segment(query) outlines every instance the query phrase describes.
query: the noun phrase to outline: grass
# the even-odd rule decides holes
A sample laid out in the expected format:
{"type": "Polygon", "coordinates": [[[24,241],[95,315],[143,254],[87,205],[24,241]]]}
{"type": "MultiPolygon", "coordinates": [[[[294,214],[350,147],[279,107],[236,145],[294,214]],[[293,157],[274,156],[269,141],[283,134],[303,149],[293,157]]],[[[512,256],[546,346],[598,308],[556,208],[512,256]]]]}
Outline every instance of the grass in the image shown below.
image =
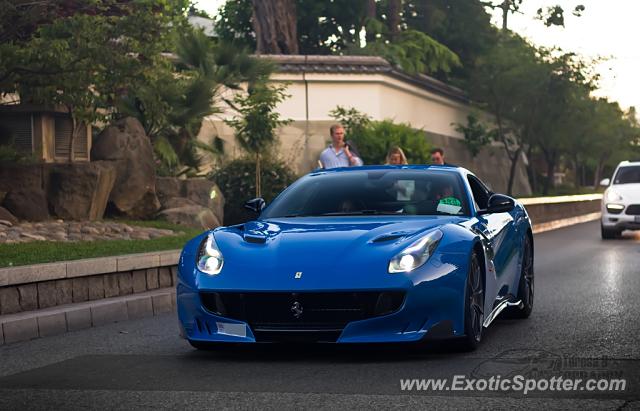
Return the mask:
{"type": "Polygon", "coordinates": [[[106,240],[71,242],[37,241],[25,243],[9,244],[0,244],[0,267],[16,266],[61,261],[139,253],[177,249],[182,248],[186,242],[202,232],[202,230],[182,227],[163,221],[150,221],[111,220],[113,222],[125,223],[129,225],[167,229],[174,231],[177,235],[145,240],[106,240]]]}

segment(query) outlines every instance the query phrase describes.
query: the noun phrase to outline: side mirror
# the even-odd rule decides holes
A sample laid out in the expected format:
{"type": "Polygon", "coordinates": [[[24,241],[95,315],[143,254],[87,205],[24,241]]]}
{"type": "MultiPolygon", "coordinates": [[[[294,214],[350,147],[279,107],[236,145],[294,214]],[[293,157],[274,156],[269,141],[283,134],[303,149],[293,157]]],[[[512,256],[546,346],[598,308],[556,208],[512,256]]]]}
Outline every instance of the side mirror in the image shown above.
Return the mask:
{"type": "Polygon", "coordinates": [[[609,178],[606,178],[600,181],[600,186],[604,186],[605,187],[609,186],[611,182],[609,178]]]}
{"type": "Polygon", "coordinates": [[[515,207],[515,203],[514,199],[508,196],[500,194],[492,194],[488,201],[488,205],[487,209],[482,210],[478,210],[478,215],[486,214],[508,212],[512,211],[515,207]]]}
{"type": "Polygon", "coordinates": [[[245,202],[244,204],[244,208],[248,209],[257,213],[259,213],[266,207],[266,203],[264,199],[260,197],[258,197],[245,202]]]}

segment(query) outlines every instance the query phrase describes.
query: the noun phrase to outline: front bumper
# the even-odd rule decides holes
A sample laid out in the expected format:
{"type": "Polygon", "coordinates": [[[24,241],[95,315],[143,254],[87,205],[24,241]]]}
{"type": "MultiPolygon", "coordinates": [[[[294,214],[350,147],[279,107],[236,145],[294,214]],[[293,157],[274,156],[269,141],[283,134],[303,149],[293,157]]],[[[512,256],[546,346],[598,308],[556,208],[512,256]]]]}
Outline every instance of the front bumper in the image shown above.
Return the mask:
{"type": "Polygon", "coordinates": [[[627,213],[629,206],[625,206],[625,208],[618,213],[611,213],[604,204],[602,207],[602,213],[601,222],[603,227],[608,229],[629,230],[640,230],[640,215],[631,215],[627,213]]]}
{"type": "MultiPolygon", "coordinates": [[[[381,343],[414,342],[429,338],[448,338],[464,335],[464,284],[467,266],[438,263],[440,256],[433,255],[433,260],[424,265],[424,270],[438,273],[409,283],[403,288],[372,289],[364,288],[308,290],[223,290],[199,289],[180,281],[177,287],[178,314],[182,335],[193,342],[228,342],[241,343],[286,342],[381,343]]],[[[189,273],[179,273],[179,278],[189,273]]]]}

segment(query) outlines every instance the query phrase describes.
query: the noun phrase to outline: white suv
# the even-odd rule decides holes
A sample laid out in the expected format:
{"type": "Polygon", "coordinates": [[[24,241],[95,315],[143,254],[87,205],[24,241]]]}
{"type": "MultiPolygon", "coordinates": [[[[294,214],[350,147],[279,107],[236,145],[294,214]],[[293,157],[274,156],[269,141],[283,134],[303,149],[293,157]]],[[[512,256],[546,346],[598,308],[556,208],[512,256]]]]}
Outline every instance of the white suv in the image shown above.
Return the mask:
{"type": "Polygon", "coordinates": [[[602,202],[601,233],[603,239],[609,239],[618,237],[623,230],[640,230],[640,161],[628,162],[630,161],[623,161],[617,167],[613,175],[613,180],[607,179],[602,180],[600,184],[609,187],[605,190],[602,202]]]}

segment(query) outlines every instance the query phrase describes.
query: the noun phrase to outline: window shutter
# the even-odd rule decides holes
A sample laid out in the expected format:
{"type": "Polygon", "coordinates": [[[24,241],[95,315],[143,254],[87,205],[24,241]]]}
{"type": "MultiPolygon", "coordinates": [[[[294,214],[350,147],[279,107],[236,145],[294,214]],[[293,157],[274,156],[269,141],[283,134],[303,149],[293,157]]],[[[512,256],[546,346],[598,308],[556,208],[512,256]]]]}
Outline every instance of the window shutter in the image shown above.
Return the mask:
{"type": "Polygon", "coordinates": [[[32,115],[28,114],[3,114],[0,118],[0,124],[10,130],[13,138],[14,145],[18,150],[31,153],[33,149],[32,120],[32,115]]]}
{"type": "Polygon", "coordinates": [[[55,116],[55,158],[69,159],[69,146],[71,137],[72,129],[72,120],[65,116],[55,116]]]}
{"type": "MultiPolygon", "coordinates": [[[[70,143],[73,130],[73,123],[71,118],[65,115],[55,115],[55,154],[56,158],[65,159],[69,158],[70,143]]],[[[74,158],[79,159],[88,159],[88,136],[85,128],[84,127],[76,137],[74,143],[74,158]]]]}
{"type": "Polygon", "coordinates": [[[78,159],[88,159],[88,141],[87,130],[86,126],[83,127],[78,136],[76,136],[75,144],[74,149],[74,157],[78,159]]]}

